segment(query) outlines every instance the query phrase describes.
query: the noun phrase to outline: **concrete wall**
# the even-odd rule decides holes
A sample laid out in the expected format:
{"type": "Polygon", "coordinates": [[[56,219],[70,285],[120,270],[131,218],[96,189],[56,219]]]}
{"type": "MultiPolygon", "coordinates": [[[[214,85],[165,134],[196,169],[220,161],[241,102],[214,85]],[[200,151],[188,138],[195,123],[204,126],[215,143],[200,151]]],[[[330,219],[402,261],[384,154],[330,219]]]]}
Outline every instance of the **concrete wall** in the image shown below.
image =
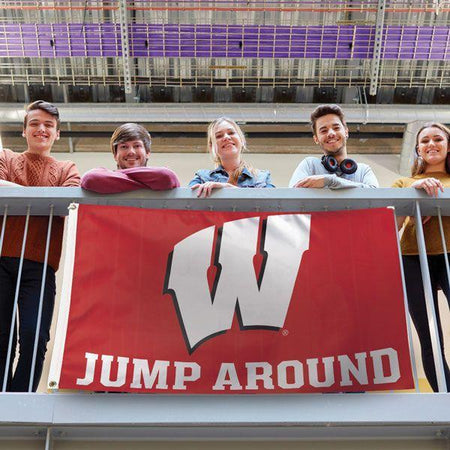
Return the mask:
{"type": "MultiPolygon", "coordinates": [[[[182,186],[186,186],[196,171],[201,168],[210,168],[214,167],[209,155],[205,153],[155,153],[150,156],[149,165],[169,167],[177,173],[180,179],[182,186]]],[[[243,157],[256,168],[270,170],[276,187],[286,187],[293,172],[302,159],[308,156],[318,156],[316,155],[282,154],[264,154],[248,153],[243,157]]],[[[389,187],[395,179],[399,177],[399,155],[387,154],[367,154],[361,155],[354,154],[350,156],[356,160],[370,165],[377,176],[382,187],[389,187]]],[[[100,166],[115,169],[114,159],[110,153],[75,152],[71,154],[55,154],[56,159],[71,159],[76,163],[81,173],[85,173],[89,169],[100,166]]]]}

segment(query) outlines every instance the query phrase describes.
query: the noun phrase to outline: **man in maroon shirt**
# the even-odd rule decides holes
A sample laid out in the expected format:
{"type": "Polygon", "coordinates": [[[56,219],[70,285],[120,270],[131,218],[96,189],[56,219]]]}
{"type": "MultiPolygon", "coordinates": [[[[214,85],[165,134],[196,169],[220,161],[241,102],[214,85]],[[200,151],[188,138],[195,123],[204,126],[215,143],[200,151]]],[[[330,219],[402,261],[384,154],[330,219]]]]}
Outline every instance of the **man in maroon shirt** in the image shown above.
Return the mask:
{"type": "Polygon", "coordinates": [[[127,123],[118,127],[112,135],[110,144],[113,155],[117,165],[117,170],[111,170],[103,168],[92,169],[83,176],[81,185],[85,189],[100,193],[115,193],[131,191],[141,189],[164,190],[171,189],[181,186],[175,172],[163,167],[146,167],[151,147],[151,136],[145,128],[135,123],[127,123]]]}

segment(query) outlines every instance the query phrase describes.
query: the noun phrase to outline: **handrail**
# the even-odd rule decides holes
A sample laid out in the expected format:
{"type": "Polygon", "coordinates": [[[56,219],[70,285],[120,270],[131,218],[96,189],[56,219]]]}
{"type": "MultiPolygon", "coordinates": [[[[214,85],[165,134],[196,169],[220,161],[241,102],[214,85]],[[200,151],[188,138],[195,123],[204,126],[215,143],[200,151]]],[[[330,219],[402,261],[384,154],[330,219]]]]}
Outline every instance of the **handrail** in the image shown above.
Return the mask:
{"type": "Polygon", "coordinates": [[[373,208],[394,206],[398,215],[414,215],[415,202],[419,200],[422,213],[426,215],[438,215],[439,207],[443,216],[450,216],[450,189],[446,189],[438,198],[432,198],[421,192],[411,188],[349,189],[338,190],[322,189],[291,189],[287,188],[269,189],[224,189],[215,191],[212,196],[206,199],[198,199],[195,193],[188,188],[179,188],[169,191],[157,191],[143,190],[111,195],[98,194],[78,188],[67,188],[31,187],[15,188],[1,187],[0,210],[8,204],[8,215],[22,215],[26,213],[27,205],[31,205],[31,215],[49,215],[49,205],[54,205],[54,214],[60,216],[68,215],[68,206],[72,203],[86,204],[131,206],[143,208],[168,209],[259,211],[296,211],[300,212],[313,211],[329,211],[373,208]]]}

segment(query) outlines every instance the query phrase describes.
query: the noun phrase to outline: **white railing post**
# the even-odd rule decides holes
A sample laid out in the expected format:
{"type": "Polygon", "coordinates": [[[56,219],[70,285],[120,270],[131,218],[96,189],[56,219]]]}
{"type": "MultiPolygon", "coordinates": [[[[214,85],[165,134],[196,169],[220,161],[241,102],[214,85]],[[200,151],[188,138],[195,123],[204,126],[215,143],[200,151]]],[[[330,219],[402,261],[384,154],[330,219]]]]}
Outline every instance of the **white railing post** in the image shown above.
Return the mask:
{"type": "Polygon", "coordinates": [[[425,239],[423,233],[422,218],[419,201],[416,201],[415,216],[417,240],[418,245],[420,262],[424,293],[432,346],[434,363],[435,364],[437,384],[439,392],[447,392],[443,361],[441,350],[441,344],[439,336],[437,318],[435,309],[427,256],[426,251],[425,239]]]}
{"type": "Polygon", "coordinates": [[[11,317],[11,321],[8,345],[6,362],[5,363],[4,375],[2,388],[2,392],[6,391],[7,384],[9,372],[9,367],[11,363],[11,357],[14,333],[16,325],[16,319],[21,279],[23,264],[28,231],[29,219],[30,219],[31,205],[28,205],[27,210],[23,236],[21,253],[18,271],[14,300],[13,309],[11,317]]]}
{"type": "Polygon", "coordinates": [[[45,252],[41,285],[37,319],[36,323],[34,344],[33,349],[32,362],[30,370],[30,376],[29,381],[28,392],[32,392],[33,388],[35,366],[36,364],[36,359],[38,344],[40,333],[40,329],[42,314],[43,301],[45,288],[46,284],[46,280],[48,257],[49,250],[51,237],[51,233],[53,217],[53,212],[54,208],[51,204],[50,209],[48,227],[47,232],[45,252]]]}
{"type": "MultiPolygon", "coordinates": [[[[408,338],[410,354],[411,363],[414,381],[415,389],[416,392],[419,392],[419,386],[418,381],[417,370],[415,362],[415,354],[413,344],[411,326],[411,319],[408,313],[409,309],[404,272],[403,262],[401,250],[400,241],[398,231],[397,234],[397,243],[399,256],[399,260],[402,280],[403,291],[406,321],[408,338]]],[[[393,215],[394,221],[394,225],[397,229],[396,215],[393,215]]]]}

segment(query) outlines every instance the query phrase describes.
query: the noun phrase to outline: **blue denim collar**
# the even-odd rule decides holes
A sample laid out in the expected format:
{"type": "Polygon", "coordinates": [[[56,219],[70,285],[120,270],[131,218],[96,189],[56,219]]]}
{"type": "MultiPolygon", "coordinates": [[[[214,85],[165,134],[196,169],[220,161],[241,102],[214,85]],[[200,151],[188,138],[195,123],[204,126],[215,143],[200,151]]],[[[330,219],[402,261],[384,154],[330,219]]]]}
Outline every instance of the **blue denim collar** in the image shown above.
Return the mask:
{"type": "MultiPolygon", "coordinates": [[[[228,177],[228,173],[226,171],[223,167],[224,166],[219,165],[218,167],[211,172],[211,175],[216,173],[220,173],[228,177]]],[[[253,178],[253,176],[247,168],[244,168],[242,172],[241,176],[244,175],[248,178],[253,178]]]]}

